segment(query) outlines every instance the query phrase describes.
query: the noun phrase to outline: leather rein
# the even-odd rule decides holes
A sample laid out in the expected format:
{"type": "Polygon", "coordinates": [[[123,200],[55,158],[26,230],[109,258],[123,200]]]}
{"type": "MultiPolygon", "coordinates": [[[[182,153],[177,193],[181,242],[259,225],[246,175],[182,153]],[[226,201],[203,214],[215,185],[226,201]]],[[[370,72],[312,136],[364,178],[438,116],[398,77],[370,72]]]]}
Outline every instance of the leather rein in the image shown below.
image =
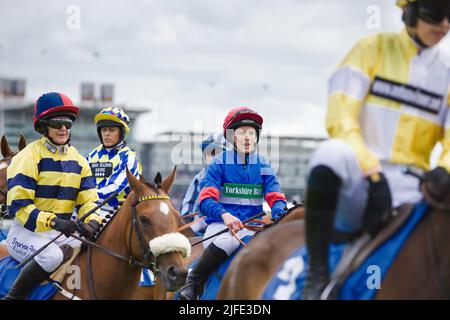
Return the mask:
{"type": "Polygon", "coordinates": [[[159,271],[156,264],[156,257],[151,252],[150,247],[146,244],[139,224],[137,218],[136,206],[142,202],[153,200],[171,200],[169,196],[153,195],[149,195],[137,199],[133,199],[131,206],[131,220],[128,247],[128,252],[131,252],[131,243],[133,231],[134,229],[140,248],[142,254],[143,252],[143,261],[140,261],[132,256],[126,257],[109,249],[82,238],[77,238],[88,245],[87,252],[88,283],[90,294],[92,299],[97,300],[97,299],[92,271],[91,256],[91,248],[93,247],[98,249],[109,255],[124,261],[128,262],[129,266],[132,267],[146,268],[152,271],[156,278],[159,271]]]}

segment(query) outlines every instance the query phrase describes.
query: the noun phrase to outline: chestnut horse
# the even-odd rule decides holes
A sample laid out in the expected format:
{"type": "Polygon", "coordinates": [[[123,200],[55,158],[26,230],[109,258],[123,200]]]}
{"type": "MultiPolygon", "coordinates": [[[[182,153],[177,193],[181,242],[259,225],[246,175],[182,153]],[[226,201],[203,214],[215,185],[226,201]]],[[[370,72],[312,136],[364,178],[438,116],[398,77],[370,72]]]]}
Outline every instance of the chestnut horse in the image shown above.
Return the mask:
{"type": "MultiPolygon", "coordinates": [[[[0,162],[0,205],[6,205],[7,181],[7,168],[11,162],[13,156],[17,154],[17,152],[12,151],[7,140],[4,134],[1,139],[0,147],[3,158],[0,162]]],[[[21,133],[18,146],[19,151],[26,147],[26,142],[25,138],[21,133]]]]}
{"type": "MultiPolygon", "coordinates": [[[[402,247],[383,279],[380,289],[375,297],[377,299],[450,299],[450,231],[450,193],[446,200],[447,209],[439,209],[429,208],[428,211],[412,232],[402,247]]],[[[248,246],[241,251],[231,264],[223,280],[218,299],[239,299],[248,300],[261,299],[263,293],[266,286],[280,266],[296,249],[305,244],[304,221],[295,221],[285,224],[280,224],[269,230],[250,242],[248,246]]]]}
{"type": "Polygon", "coordinates": [[[271,277],[282,263],[289,258],[292,253],[303,244],[304,207],[299,207],[295,209],[278,223],[257,234],[257,236],[244,247],[234,258],[224,276],[217,298],[220,300],[256,300],[261,299],[264,289],[271,277]]]}
{"type": "MultiPolygon", "coordinates": [[[[11,162],[13,156],[19,153],[12,151],[7,140],[4,134],[1,139],[0,147],[3,158],[0,162],[0,220],[6,214],[7,208],[6,204],[7,198],[7,168],[11,162]]],[[[19,151],[26,147],[26,142],[25,138],[21,133],[19,141],[18,146],[19,151]]],[[[0,245],[0,257],[7,254],[6,248],[0,245]]],[[[2,227],[1,223],[0,227],[2,227]]]]}
{"type": "MultiPolygon", "coordinates": [[[[278,225],[283,225],[292,224],[289,222],[303,220],[304,218],[304,208],[302,204],[295,204],[295,205],[287,211],[287,214],[275,223],[272,223],[270,218],[267,214],[263,217],[262,221],[266,226],[262,228],[246,246],[238,253],[236,255],[231,263],[229,268],[225,273],[224,281],[227,277],[228,272],[229,273],[232,266],[236,264],[235,259],[241,259],[241,251],[247,252],[251,251],[253,247],[252,243],[256,241],[259,243],[262,243],[257,240],[263,235],[272,231],[270,230],[277,228],[278,225]]],[[[193,248],[193,252],[196,254],[192,254],[190,260],[187,265],[203,252],[203,246],[202,244],[193,248]]],[[[252,275],[251,275],[245,279],[240,279],[240,281],[248,282],[248,287],[253,289],[256,287],[256,283],[252,279],[252,275]]],[[[274,248],[272,248],[265,251],[265,258],[266,258],[272,255],[271,250],[274,248]]],[[[237,262],[238,266],[241,263],[237,262]]],[[[197,238],[197,242],[199,238],[197,238]]]]}
{"type": "MultiPolygon", "coordinates": [[[[156,176],[154,183],[145,183],[138,180],[127,170],[127,177],[132,191],[120,209],[103,229],[94,245],[88,245],[90,249],[82,251],[71,265],[80,271],[72,275],[67,275],[63,283],[66,294],[70,293],[81,299],[143,299],[166,298],[161,292],[173,291],[184,285],[187,272],[184,259],[190,252],[189,240],[178,232],[179,222],[179,213],[173,206],[168,194],[175,177],[175,170],[163,181],[160,174],[156,176]],[[156,286],[148,287],[138,287],[142,266],[150,268],[157,277],[156,286]],[[74,288],[73,279],[75,275],[79,277],[78,281],[79,285],[74,288]]],[[[56,300],[69,298],[58,292],[52,299],[56,300]]]]}

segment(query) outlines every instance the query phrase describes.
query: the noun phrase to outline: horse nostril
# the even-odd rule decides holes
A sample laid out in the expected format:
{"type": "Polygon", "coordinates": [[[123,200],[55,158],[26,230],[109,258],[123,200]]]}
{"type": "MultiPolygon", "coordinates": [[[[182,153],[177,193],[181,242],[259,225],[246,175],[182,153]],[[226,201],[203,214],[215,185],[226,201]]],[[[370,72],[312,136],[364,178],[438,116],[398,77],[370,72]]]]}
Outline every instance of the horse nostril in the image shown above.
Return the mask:
{"type": "Polygon", "coordinates": [[[176,280],[177,278],[177,276],[178,272],[176,267],[174,266],[172,266],[168,268],[168,276],[170,280],[176,280]]]}
{"type": "Polygon", "coordinates": [[[181,278],[181,279],[185,279],[187,275],[187,271],[179,268],[175,266],[172,266],[168,268],[168,272],[167,272],[169,279],[175,281],[181,278]]]}

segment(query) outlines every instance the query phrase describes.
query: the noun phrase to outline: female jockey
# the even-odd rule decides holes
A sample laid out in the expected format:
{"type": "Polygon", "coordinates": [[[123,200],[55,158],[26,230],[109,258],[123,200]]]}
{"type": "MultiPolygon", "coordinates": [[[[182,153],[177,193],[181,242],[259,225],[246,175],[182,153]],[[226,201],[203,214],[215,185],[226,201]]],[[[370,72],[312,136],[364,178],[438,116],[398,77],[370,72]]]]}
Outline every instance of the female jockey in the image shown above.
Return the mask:
{"type": "Polygon", "coordinates": [[[128,166],[129,171],[138,178],[142,175],[142,168],[135,151],[131,149],[126,145],[125,134],[129,132],[129,118],[121,108],[113,107],[109,107],[102,110],[96,115],[94,119],[101,144],[90,153],[87,158],[92,170],[93,175],[96,179],[97,191],[100,200],[104,200],[117,190],[118,196],[109,201],[100,211],[102,218],[111,211],[117,211],[131,190],[129,186],[126,174],[126,169],[128,166]]]}
{"type": "Polygon", "coordinates": [[[60,266],[63,260],[63,252],[59,246],[66,243],[73,247],[80,246],[80,241],[69,238],[71,234],[78,230],[87,238],[93,239],[98,230],[102,221],[97,213],[92,213],[82,221],[79,230],[76,222],[70,219],[75,207],[78,207],[78,219],[97,206],[98,197],[95,188],[95,182],[86,159],[75,148],[69,144],[71,128],[78,115],[79,110],[65,94],[52,92],[42,95],[37,101],[34,108],[34,129],[44,136],[28,145],[14,157],[7,171],[8,183],[7,201],[9,208],[9,215],[15,218],[7,237],[8,251],[13,258],[21,262],[61,233],[65,234],[26,264],[23,268],[4,299],[23,299],[36,286],[60,266]]]}
{"type": "MultiPolygon", "coordinates": [[[[87,158],[96,181],[98,195],[101,201],[107,198],[113,193],[117,191],[118,196],[108,201],[108,203],[100,209],[100,217],[105,218],[117,212],[131,191],[126,174],[126,167],[135,176],[139,179],[142,174],[142,167],[140,162],[137,157],[136,152],[126,145],[125,136],[129,131],[129,118],[122,108],[116,107],[108,107],[103,109],[93,118],[97,128],[97,133],[101,144],[90,153],[87,158]]],[[[149,272],[149,269],[143,269],[143,272],[149,272]]],[[[140,285],[147,285],[145,282],[140,285]]]]}
{"type": "MultiPolygon", "coordinates": [[[[210,134],[204,139],[200,145],[202,152],[203,162],[207,165],[202,168],[192,180],[183,198],[180,213],[183,216],[199,212],[199,199],[198,197],[200,193],[200,182],[205,178],[207,167],[215,155],[225,150],[226,142],[222,134],[210,134]]],[[[203,235],[203,232],[207,225],[204,221],[199,221],[191,227],[194,232],[203,235]]],[[[199,218],[198,214],[195,218],[199,218]]]]}
{"type": "Polygon", "coordinates": [[[449,96],[450,72],[436,46],[447,33],[450,27],[450,0],[400,0],[396,3],[403,8],[403,17],[406,27],[399,33],[381,33],[368,36],[357,43],[331,77],[329,83],[329,95],[326,125],[331,139],[323,143],[311,157],[306,196],[306,238],[309,257],[309,271],[303,291],[304,299],[318,299],[329,280],[328,261],[328,246],[333,233],[345,234],[350,238],[364,230],[373,235],[382,227],[383,223],[391,214],[391,206],[397,207],[403,204],[418,202],[422,197],[419,178],[403,173],[408,165],[423,170],[429,170],[429,161],[431,152],[438,141],[442,141],[443,151],[437,167],[427,174],[430,179],[445,177],[450,167],[450,125],[449,96]]]}
{"type": "Polygon", "coordinates": [[[214,158],[207,169],[205,178],[202,182],[199,200],[201,213],[207,217],[206,223],[208,224],[204,237],[208,237],[228,227],[230,232],[222,234],[203,243],[205,249],[194,268],[187,277],[186,285],[180,292],[180,298],[186,300],[198,299],[199,289],[212,271],[228,258],[240,245],[239,241],[233,236],[232,231],[240,238],[255,233],[243,228],[242,221],[263,211],[262,205],[265,198],[272,210],[272,217],[278,219],[285,213],[286,201],[285,196],[280,191],[280,186],[271,165],[261,156],[257,153],[256,148],[262,127],[263,119],[259,114],[247,107],[239,107],[231,110],[226,117],[223,125],[224,135],[234,148],[223,152],[214,158]]]}

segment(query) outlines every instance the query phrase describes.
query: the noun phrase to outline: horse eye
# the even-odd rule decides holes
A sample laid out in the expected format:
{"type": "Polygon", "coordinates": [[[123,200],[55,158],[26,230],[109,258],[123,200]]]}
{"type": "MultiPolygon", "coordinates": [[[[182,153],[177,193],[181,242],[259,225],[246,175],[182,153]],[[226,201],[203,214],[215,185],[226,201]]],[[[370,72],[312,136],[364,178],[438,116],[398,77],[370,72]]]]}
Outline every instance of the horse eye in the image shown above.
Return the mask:
{"type": "Polygon", "coordinates": [[[151,225],[151,222],[149,218],[145,216],[141,215],[139,218],[140,222],[144,225],[146,226],[151,225]]]}

